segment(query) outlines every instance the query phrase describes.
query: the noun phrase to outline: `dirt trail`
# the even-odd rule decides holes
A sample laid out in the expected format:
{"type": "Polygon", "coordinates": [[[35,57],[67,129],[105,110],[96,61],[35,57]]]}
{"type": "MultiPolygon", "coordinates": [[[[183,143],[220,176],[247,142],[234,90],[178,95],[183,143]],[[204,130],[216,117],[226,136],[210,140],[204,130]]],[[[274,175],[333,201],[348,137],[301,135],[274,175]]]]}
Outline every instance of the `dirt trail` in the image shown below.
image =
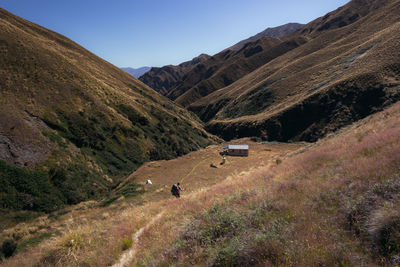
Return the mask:
{"type": "MultiPolygon", "coordinates": [[[[265,143],[265,144],[253,142],[248,139],[234,140],[232,143],[245,143],[250,145],[250,153],[248,157],[226,157],[226,164],[220,165],[222,158],[219,153],[221,146],[213,146],[197,151],[176,159],[165,161],[148,162],[128,177],[125,183],[134,182],[145,184],[148,178],[152,181],[153,185],[145,185],[146,193],[139,197],[131,200],[133,202],[137,201],[143,203],[153,202],[171,198],[170,189],[171,185],[180,181],[184,189],[183,195],[189,196],[194,193],[216,184],[224,180],[228,177],[234,177],[240,173],[249,172],[260,167],[270,167],[285,159],[291,155],[307,148],[309,143],[265,143]],[[210,163],[216,164],[218,168],[211,168],[210,163]]],[[[139,248],[139,240],[143,232],[150,227],[163,216],[163,211],[150,220],[149,222],[132,235],[133,244],[131,248],[122,254],[118,262],[113,267],[127,266],[133,261],[136,253],[139,248]]]]}
{"type": "Polygon", "coordinates": [[[122,254],[117,264],[112,265],[112,267],[120,267],[129,266],[129,265],[133,260],[137,250],[138,246],[139,239],[145,230],[152,226],[155,222],[161,218],[164,212],[160,212],[160,213],[153,217],[150,222],[149,222],[144,226],[137,231],[132,235],[132,247],[127,251],[122,254]]]}

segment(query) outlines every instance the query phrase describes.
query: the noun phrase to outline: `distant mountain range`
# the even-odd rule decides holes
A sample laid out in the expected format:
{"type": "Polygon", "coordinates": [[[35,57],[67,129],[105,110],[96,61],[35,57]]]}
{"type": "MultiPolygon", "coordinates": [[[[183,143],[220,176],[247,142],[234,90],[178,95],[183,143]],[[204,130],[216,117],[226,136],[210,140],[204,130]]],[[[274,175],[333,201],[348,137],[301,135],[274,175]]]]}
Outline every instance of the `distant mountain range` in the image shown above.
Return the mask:
{"type": "Polygon", "coordinates": [[[136,68],[126,67],[121,68],[121,69],[127,72],[136,78],[138,78],[140,77],[151,69],[151,67],[143,67],[135,69],[136,68]]]}

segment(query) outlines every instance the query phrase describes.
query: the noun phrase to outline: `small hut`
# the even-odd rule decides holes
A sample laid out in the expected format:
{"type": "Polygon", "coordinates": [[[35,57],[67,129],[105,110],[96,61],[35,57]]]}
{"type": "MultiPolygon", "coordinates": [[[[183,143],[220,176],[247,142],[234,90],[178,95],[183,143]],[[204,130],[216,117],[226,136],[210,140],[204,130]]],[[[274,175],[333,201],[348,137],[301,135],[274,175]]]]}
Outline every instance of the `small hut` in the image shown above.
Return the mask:
{"type": "Polygon", "coordinates": [[[245,157],[249,155],[249,146],[247,145],[228,145],[227,150],[227,154],[230,156],[245,156],[245,157]]]}

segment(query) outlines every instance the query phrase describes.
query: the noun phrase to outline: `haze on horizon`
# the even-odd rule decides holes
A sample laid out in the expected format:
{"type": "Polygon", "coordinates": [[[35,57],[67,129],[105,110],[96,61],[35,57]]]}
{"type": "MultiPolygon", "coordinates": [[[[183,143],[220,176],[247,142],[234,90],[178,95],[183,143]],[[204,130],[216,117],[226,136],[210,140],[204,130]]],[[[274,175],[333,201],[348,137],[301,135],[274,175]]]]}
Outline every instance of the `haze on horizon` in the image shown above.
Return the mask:
{"type": "Polygon", "coordinates": [[[247,1],[235,0],[208,0],[196,1],[178,0],[168,1],[158,0],[134,1],[124,0],[112,2],[104,0],[68,1],[36,0],[0,0],[0,7],[26,19],[64,35],[101,57],[115,65],[121,67],[161,66],[169,64],[177,64],[191,59],[202,53],[212,55],[269,27],[276,27],[290,22],[307,23],[349,2],[349,0],[327,0],[323,1],[313,0],[298,1],[292,0],[273,1],[269,0],[251,0],[247,1]]]}

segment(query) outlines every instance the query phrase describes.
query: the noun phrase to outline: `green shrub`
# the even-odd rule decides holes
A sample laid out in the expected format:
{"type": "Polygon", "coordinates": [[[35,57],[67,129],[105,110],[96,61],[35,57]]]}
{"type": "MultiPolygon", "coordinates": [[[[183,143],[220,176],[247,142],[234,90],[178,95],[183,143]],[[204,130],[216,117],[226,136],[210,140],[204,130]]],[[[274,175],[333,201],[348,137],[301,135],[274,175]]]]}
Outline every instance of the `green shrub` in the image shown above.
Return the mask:
{"type": "Polygon", "coordinates": [[[122,244],[122,250],[125,250],[131,247],[132,247],[132,240],[131,240],[127,238],[123,238],[121,242],[122,244]]]}
{"type": "Polygon", "coordinates": [[[371,236],[372,241],[374,246],[380,254],[386,257],[400,254],[400,212],[398,208],[400,208],[400,204],[394,209],[389,209],[385,208],[378,211],[374,213],[371,220],[368,225],[368,231],[371,236]]]}
{"type": "Polygon", "coordinates": [[[237,266],[239,261],[239,255],[240,251],[243,246],[243,244],[241,244],[241,240],[237,238],[232,238],[226,246],[222,246],[221,248],[217,249],[216,256],[213,258],[211,258],[212,266],[237,266]]]}
{"type": "Polygon", "coordinates": [[[24,250],[25,249],[29,247],[32,247],[38,244],[44,240],[49,238],[51,237],[51,233],[45,233],[38,235],[23,241],[20,243],[19,243],[17,247],[18,251],[24,250]]]}
{"type": "Polygon", "coordinates": [[[17,211],[11,215],[11,218],[17,223],[29,221],[39,216],[40,216],[41,213],[31,211],[27,211],[21,210],[23,211],[17,211]]]}
{"type": "MultiPolygon", "coordinates": [[[[217,204],[210,208],[207,212],[196,215],[177,239],[173,248],[169,252],[170,260],[176,260],[176,255],[182,253],[197,262],[202,262],[207,258],[207,265],[212,266],[246,266],[263,265],[267,263],[278,265],[284,264],[286,255],[289,249],[289,244],[292,234],[289,220],[289,216],[283,216],[278,214],[274,214],[271,204],[267,201],[251,203],[251,208],[247,210],[238,211],[230,207],[236,198],[232,198],[224,204],[217,204]]],[[[187,259],[177,259],[185,261],[187,259]]]]}
{"type": "Polygon", "coordinates": [[[136,183],[130,183],[123,186],[117,190],[113,192],[102,202],[102,206],[107,206],[115,201],[122,196],[126,198],[134,197],[144,193],[145,191],[144,186],[136,183]]]}
{"type": "Polygon", "coordinates": [[[7,239],[9,240],[5,240],[2,245],[1,250],[3,254],[6,258],[11,257],[14,253],[17,247],[17,245],[15,241],[11,239],[7,239]]]}
{"type": "Polygon", "coordinates": [[[52,185],[47,174],[39,171],[31,171],[7,164],[6,162],[0,160],[0,206],[7,209],[22,210],[20,209],[39,211],[50,212],[59,208],[63,205],[62,198],[59,191],[52,185]]]}

